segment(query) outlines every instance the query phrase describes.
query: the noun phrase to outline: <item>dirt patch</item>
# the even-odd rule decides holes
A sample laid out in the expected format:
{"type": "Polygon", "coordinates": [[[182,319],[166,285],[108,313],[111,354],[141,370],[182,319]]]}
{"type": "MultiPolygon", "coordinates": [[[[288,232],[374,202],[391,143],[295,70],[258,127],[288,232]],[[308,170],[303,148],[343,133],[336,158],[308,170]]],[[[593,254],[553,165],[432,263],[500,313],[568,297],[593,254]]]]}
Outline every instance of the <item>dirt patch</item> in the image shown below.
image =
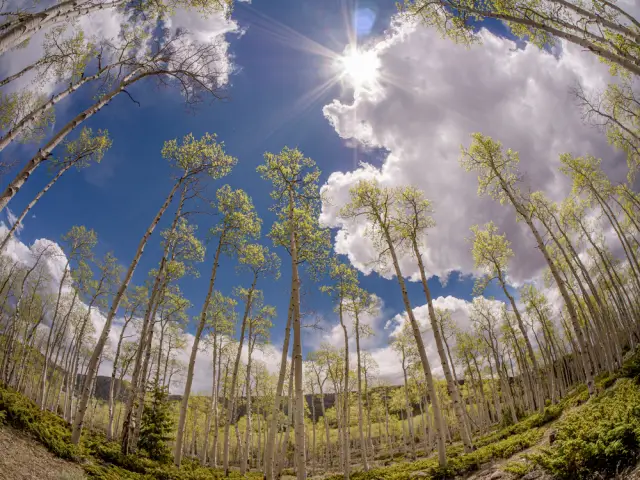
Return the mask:
{"type": "Polygon", "coordinates": [[[35,440],[23,433],[8,426],[0,426],[0,478],[8,480],[81,480],[86,478],[81,468],[76,464],[57,458],[35,440]]]}

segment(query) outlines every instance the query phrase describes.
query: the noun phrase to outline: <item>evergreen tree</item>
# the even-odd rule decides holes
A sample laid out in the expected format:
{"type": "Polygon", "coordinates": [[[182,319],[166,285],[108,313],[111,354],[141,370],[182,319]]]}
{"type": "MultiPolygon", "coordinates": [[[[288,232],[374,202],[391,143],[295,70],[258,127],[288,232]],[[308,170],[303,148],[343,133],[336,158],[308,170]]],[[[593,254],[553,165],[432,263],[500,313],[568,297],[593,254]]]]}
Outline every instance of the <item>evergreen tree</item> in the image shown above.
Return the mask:
{"type": "Polygon", "coordinates": [[[169,441],[173,440],[174,424],[168,400],[168,394],[167,389],[156,385],[151,392],[151,399],[149,403],[145,405],[142,418],[138,447],[146,452],[150,458],[167,464],[171,459],[171,451],[168,445],[169,441]]]}

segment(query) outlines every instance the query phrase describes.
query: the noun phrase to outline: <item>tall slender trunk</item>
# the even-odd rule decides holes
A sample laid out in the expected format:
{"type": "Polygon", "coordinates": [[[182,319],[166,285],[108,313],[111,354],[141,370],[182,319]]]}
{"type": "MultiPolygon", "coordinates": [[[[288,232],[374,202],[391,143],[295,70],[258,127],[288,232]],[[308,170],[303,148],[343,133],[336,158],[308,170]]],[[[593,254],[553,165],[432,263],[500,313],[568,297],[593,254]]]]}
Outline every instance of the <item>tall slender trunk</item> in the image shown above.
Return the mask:
{"type": "Polygon", "coordinates": [[[303,372],[301,332],[300,281],[298,269],[298,250],[297,239],[294,230],[294,199],[292,186],[289,186],[289,210],[288,214],[289,220],[290,250],[292,270],[293,324],[294,340],[292,353],[295,375],[295,432],[295,464],[297,480],[306,480],[306,463],[305,440],[304,409],[303,372]]]}
{"type": "Polygon", "coordinates": [[[542,253],[556,283],[567,308],[569,315],[578,343],[581,353],[581,357],[588,390],[590,395],[595,394],[595,385],[593,377],[593,366],[590,362],[582,329],[572,300],[567,290],[565,283],[560,276],[557,267],[551,258],[543,239],[526,210],[516,198],[499,171],[494,168],[493,172],[499,179],[502,189],[506,194],[515,210],[523,219],[532,232],[536,241],[538,248],[542,253]]]}
{"type": "Polygon", "coordinates": [[[378,222],[384,229],[384,234],[393,263],[397,279],[401,290],[403,301],[410,323],[416,343],[422,366],[430,399],[432,404],[438,448],[438,460],[440,466],[447,466],[445,438],[445,425],[436,391],[431,369],[418,323],[413,312],[409,299],[404,278],[401,271],[393,242],[388,228],[384,228],[384,222],[378,212],[378,222]]]}
{"type": "Polygon", "coordinates": [[[343,474],[345,480],[348,480],[350,476],[350,422],[349,415],[350,411],[349,404],[349,348],[349,342],[348,331],[344,322],[343,313],[343,300],[341,297],[339,308],[339,317],[341,326],[343,330],[344,340],[344,347],[345,351],[344,356],[344,381],[342,405],[343,415],[343,474]]]}
{"type": "Polygon", "coordinates": [[[292,362],[291,366],[288,387],[288,391],[287,422],[285,428],[285,432],[281,439],[280,454],[276,463],[275,472],[275,477],[279,478],[287,460],[287,452],[289,441],[289,437],[295,408],[293,404],[294,384],[295,365],[292,362]]]}
{"type": "Polygon", "coordinates": [[[19,17],[8,21],[1,25],[0,28],[3,32],[0,36],[0,54],[18,46],[29,39],[33,35],[39,31],[43,31],[57,24],[69,22],[95,11],[119,6],[123,3],[117,0],[112,2],[102,3],[85,2],[78,4],[77,0],[68,0],[55,4],[35,14],[24,17],[19,17]]]}
{"type": "Polygon", "coordinates": [[[112,301],[111,307],[108,314],[99,338],[90,359],[78,409],[73,423],[72,434],[72,443],[78,444],[80,439],[86,410],[89,400],[91,383],[97,372],[98,361],[108,338],[113,320],[118,310],[121,301],[129,284],[142,255],[147,242],[172,200],[177,190],[182,183],[185,177],[181,177],[174,185],[164,203],[147,229],[138,246],[136,253],[118,290],[112,301]]]}
{"type": "Polygon", "coordinates": [[[207,414],[204,441],[202,451],[201,450],[200,462],[203,466],[207,464],[208,443],[211,429],[212,419],[216,406],[217,408],[216,402],[217,386],[216,379],[217,371],[216,367],[217,353],[217,337],[216,326],[214,325],[213,341],[212,368],[212,388],[209,408],[207,414]]]}
{"type": "MultiPolygon", "coordinates": [[[[157,307],[158,301],[158,297],[165,282],[167,264],[169,258],[170,242],[166,242],[156,277],[155,277],[143,319],[141,331],[140,335],[141,343],[135,354],[135,359],[129,393],[126,404],[121,436],[121,450],[124,455],[129,454],[133,446],[134,428],[133,422],[135,405],[138,398],[141,379],[145,340],[149,333],[149,329],[153,329],[152,320],[152,315],[157,307]]],[[[185,197],[185,190],[183,189],[179,205],[174,216],[170,231],[174,232],[182,213],[182,209],[185,197]]]]}
{"type": "Polygon", "coordinates": [[[207,313],[214,288],[220,256],[224,240],[221,234],[214,258],[208,290],[203,305],[200,316],[200,321],[196,330],[190,356],[187,373],[184,393],[181,403],[179,420],[175,442],[174,459],[174,463],[179,466],[181,464],[185,426],[188,404],[192,386],[195,363],[201,336],[206,324],[207,313]]]}
{"type": "MultiPolygon", "coordinates": [[[[406,362],[404,349],[402,355],[403,383],[403,387],[405,399],[405,408],[407,420],[408,432],[408,443],[411,450],[411,458],[415,460],[416,458],[415,435],[413,423],[413,411],[409,396],[408,389],[407,368],[405,362],[406,362]]],[[[404,429],[404,423],[403,426],[404,429]]]]}
{"type": "Polygon", "coordinates": [[[49,351],[51,339],[55,328],[55,323],[58,313],[62,296],[62,289],[65,281],[69,273],[69,260],[67,260],[63,272],[63,274],[59,283],[57,296],[54,311],[51,317],[51,323],[47,339],[44,357],[43,358],[43,366],[40,387],[40,394],[39,405],[42,410],[44,410],[44,406],[49,359],[49,351]]]}
{"type": "Polygon", "coordinates": [[[287,357],[289,349],[291,327],[293,322],[294,302],[294,292],[292,288],[285,333],[281,357],[280,368],[274,399],[274,403],[268,425],[267,436],[264,455],[264,467],[266,480],[274,480],[274,456],[275,452],[278,417],[283,400],[282,394],[286,373],[287,357]]]}
{"type": "Polygon", "coordinates": [[[355,332],[356,344],[357,366],[357,390],[358,398],[359,420],[359,430],[361,453],[364,471],[368,471],[369,469],[367,454],[367,446],[364,435],[364,426],[365,420],[363,411],[362,390],[362,371],[360,347],[359,316],[356,310],[355,315],[355,332]]]}
{"type": "MultiPolygon", "coordinates": [[[[236,389],[238,371],[240,363],[242,349],[243,347],[247,321],[250,311],[252,305],[253,295],[257,284],[258,274],[254,273],[253,280],[247,296],[245,308],[241,326],[237,352],[232,372],[231,385],[231,405],[236,405],[236,398],[234,394],[236,389]]],[[[228,411],[227,421],[225,425],[224,435],[223,468],[225,472],[225,476],[229,476],[229,436],[230,426],[233,419],[232,413],[234,408],[230,408],[228,411]]]]}
{"type": "Polygon", "coordinates": [[[430,290],[428,286],[426,275],[420,250],[415,235],[412,240],[413,253],[417,260],[420,272],[423,289],[426,297],[428,309],[428,313],[442,368],[446,380],[448,392],[453,404],[454,411],[458,422],[461,438],[463,442],[465,452],[470,452],[474,449],[469,429],[464,412],[457,385],[454,381],[445,351],[441,333],[439,328],[430,290]]]}
{"type": "Polygon", "coordinates": [[[4,149],[22,133],[38,121],[44,113],[69,96],[85,84],[97,79],[106,72],[115,67],[122,62],[118,62],[100,69],[93,75],[86,77],[82,77],[76,84],[71,83],[69,87],[57,94],[52,96],[51,98],[37,107],[22,118],[4,135],[0,139],[0,152],[4,149]]]}
{"type": "Polygon", "coordinates": [[[319,374],[317,377],[321,400],[321,413],[323,417],[323,421],[325,429],[325,459],[328,465],[332,465],[332,461],[330,439],[330,431],[329,424],[328,420],[326,416],[325,405],[325,395],[323,389],[323,383],[319,381],[319,374]]]}
{"type": "Polygon", "coordinates": [[[246,399],[246,408],[245,417],[246,421],[245,434],[245,448],[243,452],[243,456],[240,468],[240,474],[245,475],[249,467],[249,454],[251,443],[251,430],[252,426],[251,417],[251,374],[251,359],[253,351],[252,339],[252,329],[250,324],[248,340],[248,352],[247,367],[245,391],[246,399]]]}
{"type": "Polygon", "coordinates": [[[133,317],[133,313],[128,319],[125,316],[125,321],[121,330],[118,340],[114,357],[110,384],[109,388],[108,405],[108,410],[107,439],[111,441],[114,437],[113,432],[114,413],[115,389],[116,378],[117,372],[118,362],[120,358],[120,353],[125,331],[129,323],[133,317]]]}
{"type": "Polygon", "coordinates": [[[75,117],[60,129],[49,141],[45,146],[39,149],[37,154],[30,160],[26,164],[13,180],[9,184],[0,196],[0,212],[2,212],[9,202],[15,196],[35,170],[39,166],[50,156],[52,151],[63,141],[70,132],[74,130],[77,126],[97,113],[100,109],[106,105],[116,96],[124,90],[130,85],[145,77],[153,74],[152,72],[140,73],[140,75],[135,71],[125,77],[121,83],[113,90],[109,93],[101,97],[101,99],[75,117]]]}
{"type": "MultiPolygon", "coordinates": [[[[502,289],[509,301],[513,312],[516,318],[517,324],[525,342],[527,353],[532,365],[537,381],[543,386],[544,382],[531,342],[529,338],[521,315],[514,298],[508,290],[503,274],[498,265],[496,265],[496,270],[498,274],[498,279],[502,289]]],[[[522,372],[526,377],[533,389],[532,393],[533,399],[539,411],[544,411],[544,394],[535,386],[537,382],[533,381],[528,370],[522,372]]]]}

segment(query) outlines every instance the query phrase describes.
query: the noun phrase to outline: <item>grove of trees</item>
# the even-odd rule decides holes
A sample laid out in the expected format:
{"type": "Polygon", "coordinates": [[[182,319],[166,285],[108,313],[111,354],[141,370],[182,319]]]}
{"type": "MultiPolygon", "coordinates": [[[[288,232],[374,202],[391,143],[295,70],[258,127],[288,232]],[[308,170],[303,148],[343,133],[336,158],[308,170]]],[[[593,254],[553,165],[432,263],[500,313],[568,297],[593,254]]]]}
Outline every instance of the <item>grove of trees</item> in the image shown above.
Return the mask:
{"type": "Polygon", "coordinates": [[[463,0],[414,0],[402,6],[403,13],[461,43],[476,42],[479,20],[503,20],[514,35],[543,48],[558,40],[575,43],[610,66],[614,81],[595,97],[578,86],[573,92],[586,120],[604,130],[612,146],[625,154],[630,169],[626,183],[613,183],[597,157],[560,154],[560,172],[572,187],[565,199],[555,199],[527,184],[526,165],[533,162],[484,134],[472,132],[459,157],[461,173],[477,176],[478,193],[502,204],[536,242],[535,254],[546,267],[539,281],[514,286],[509,272],[520,262],[507,236],[494,222],[469,226],[468,248],[476,266],[473,296],[464,308],[469,325],[464,325],[431,294],[427,249],[437,200],[413,185],[393,185],[374,180],[358,180],[338,212],[341,221],[361,224],[374,252],[376,272],[387,272],[388,293],[402,301],[388,345],[397,362],[397,385],[380,372],[379,358],[363,346],[375,334],[370,319],[387,315],[378,296],[362,287],[362,273],[332,250],[332,230],[319,221],[325,196],[319,166],[296,147],[265,153],[255,175],[270,189],[275,222],[266,226],[248,192],[223,183],[234,170],[250,174],[215,134],[168,139],[155,153],[171,167],[171,185],[140,232],[123,232],[141,238],[125,266],[111,253],[97,255],[100,240],[94,230],[77,224],[56,242],[39,240],[28,248],[28,259],[13,252],[22,223],[65,172],[99,164],[115,140],[104,130],[92,130],[83,123],[138,81],[175,87],[189,108],[221,97],[228,72],[220,71],[221,45],[166,26],[163,20],[180,8],[199,15],[232,14],[230,0],[138,2],[71,0],[1,13],[0,55],[22,48],[39,32],[44,32],[40,59],[0,80],[0,151],[19,141],[37,146],[36,154],[13,165],[2,156],[6,187],[0,197],[3,212],[40,165],[51,170],[51,179],[26,205],[0,240],[0,385],[32,399],[40,409],[58,413],[71,427],[71,443],[79,444],[88,431],[100,430],[126,454],[142,452],[155,460],[180,466],[185,457],[225,472],[259,470],[269,480],[288,472],[300,479],[332,469],[348,479],[354,469],[367,471],[379,461],[399,455],[414,459],[434,454],[442,468],[448,464],[447,447],[459,440],[465,453],[474,452],[477,438],[561,401],[573,387],[585,384],[590,396],[597,393],[596,376],[620,369],[627,353],[640,345],[640,196],[635,175],[640,167],[640,22],[613,0],[550,0],[494,2],[463,0]],[[307,331],[318,327],[309,297],[318,294],[333,308],[338,341],[304,345],[307,331]],[[92,38],[78,27],[78,18],[109,8],[126,20],[115,38],[92,38]],[[93,100],[62,126],[55,122],[56,105],[86,89],[95,89],[93,100]],[[287,311],[277,311],[265,287],[278,280],[289,299],[287,311]],[[139,268],[147,245],[158,238],[161,247],[149,272],[139,268]],[[212,390],[197,392],[193,382],[204,361],[212,390]],[[195,298],[183,290],[187,278],[207,285],[204,298],[195,298]],[[409,281],[419,281],[425,298],[417,306],[409,296],[409,281]],[[214,226],[206,232],[198,232],[198,219],[213,212],[214,226]],[[221,278],[220,262],[233,263],[241,275],[221,278]],[[274,347],[281,356],[275,367],[264,360],[274,347]],[[56,83],[53,95],[43,95],[43,83],[56,83]],[[407,274],[407,257],[416,265],[417,277],[407,274]],[[220,285],[242,279],[228,295],[220,285]],[[24,88],[11,89],[27,77],[34,79],[24,88]],[[270,337],[282,338],[282,344],[270,346],[270,337]]]}

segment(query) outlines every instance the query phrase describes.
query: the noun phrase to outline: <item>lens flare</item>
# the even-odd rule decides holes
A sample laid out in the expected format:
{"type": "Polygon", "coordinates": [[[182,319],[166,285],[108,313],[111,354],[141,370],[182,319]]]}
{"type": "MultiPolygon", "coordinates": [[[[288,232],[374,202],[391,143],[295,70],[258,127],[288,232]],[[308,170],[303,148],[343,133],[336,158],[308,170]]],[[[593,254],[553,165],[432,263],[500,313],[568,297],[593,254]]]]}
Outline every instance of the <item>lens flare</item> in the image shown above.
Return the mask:
{"type": "Polygon", "coordinates": [[[375,51],[371,50],[364,50],[352,47],[349,47],[341,57],[337,61],[341,76],[348,84],[357,89],[369,88],[375,85],[379,76],[380,61],[375,51]]]}

